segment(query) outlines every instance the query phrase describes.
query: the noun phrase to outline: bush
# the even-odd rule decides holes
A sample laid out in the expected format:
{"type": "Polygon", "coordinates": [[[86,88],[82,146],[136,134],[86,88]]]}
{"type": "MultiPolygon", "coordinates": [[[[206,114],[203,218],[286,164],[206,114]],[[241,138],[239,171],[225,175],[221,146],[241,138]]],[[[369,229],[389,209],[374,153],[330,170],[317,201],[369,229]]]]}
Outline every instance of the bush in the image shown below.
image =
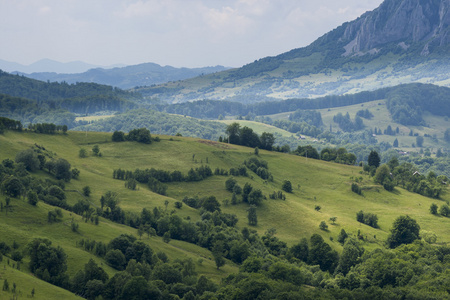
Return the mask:
{"type": "Polygon", "coordinates": [[[89,186],[85,186],[84,188],[83,186],[83,194],[85,197],[89,197],[91,193],[91,190],[89,186]]]}
{"type": "Polygon", "coordinates": [[[292,185],[290,181],[288,180],[284,180],[282,186],[282,190],[286,192],[291,193],[292,191],[292,185]]]}
{"type": "Polygon", "coordinates": [[[233,192],[233,189],[237,183],[237,181],[232,177],[228,178],[225,183],[225,187],[229,192],[233,192]]]}
{"type": "Polygon", "coordinates": [[[81,148],[79,151],[79,157],[81,158],[85,158],[89,155],[87,155],[87,150],[85,148],[81,148]]]}
{"type": "Polygon", "coordinates": [[[319,226],[320,229],[324,231],[327,231],[328,230],[328,226],[325,221],[322,221],[319,226]]]}
{"type": "Polygon", "coordinates": [[[362,193],[362,191],[359,185],[355,183],[352,183],[351,189],[352,191],[353,192],[359,195],[363,194],[362,193]]]}
{"type": "Polygon", "coordinates": [[[440,207],[439,212],[442,216],[449,217],[450,215],[450,209],[448,205],[446,204],[445,204],[440,207]]]}
{"type": "Polygon", "coordinates": [[[438,211],[438,206],[434,203],[430,205],[430,213],[434,215],[437,215],[438,211]]]}
{"type": "Polygon", "coordinates": [[[378,218],[376,214],[370,213],[364,213],[361,209],[356,215],[356,220],[361,223],[365,224],[374,228],[378,228],[378,223],[377,225],[378,219],[378,218]]]}

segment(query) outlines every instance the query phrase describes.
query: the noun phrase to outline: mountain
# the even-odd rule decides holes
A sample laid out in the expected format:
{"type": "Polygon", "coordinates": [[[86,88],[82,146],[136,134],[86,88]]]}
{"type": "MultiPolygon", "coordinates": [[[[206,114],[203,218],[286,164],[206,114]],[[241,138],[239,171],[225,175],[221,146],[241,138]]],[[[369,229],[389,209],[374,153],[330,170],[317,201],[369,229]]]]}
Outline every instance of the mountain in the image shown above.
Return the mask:
{"type": "Polygon", "coordinates": [[[172,81],[176,81],[198,76],[204,74],[214,73],[228,69],[222,66],[195,68],[177,68],[169,66],[163,66],[153,63],[144,63],[137,65],[110,69],[100,68],[94,68],[82,73],[72,74],[61,74],[57,72],[45,72],[26,74],[22,74],[28,77],[45,81],[56,81],[60,82],[64,81],[68,83],[85,82],[93,82],[101,84],[110,85],[124,89],[128,89],[138,86],[148,86],[172,81]]]}
{"type": "Polygon", "coordinates": [[[450,74],[448,70],[450,66],[450,23],[450,0],[386,0],[375,10],[367,12],[355,20],[342,25],[319,38],[307,47],[295,49],[277,56],[263,58],[240,68],[179,82],[138,89],[142,94],[173,102],[181,102],[206,98],[215,99],[222,99],[234,96],[244,97],[265,96],[283,99],[297,97],[315,97],[333,94],[343,94],[412,82],[433,83],[439,85],[450,86],[450,74]]]}
{"type": "MultiPolygon", "coordinates": [[[[93,68],[97,68],[102,66],[90,64],[84,62],[78,61],[63,63],[56,61],[48,59],[43,59],[28,65],[23,65],[18,63],[0,60],[0,69],[7,72],[25,73],[42,72],[70,73],[81,73],[93,68]]],[[[114,65],[109,67],[103,67],[106,68],[116,67],[120,65],[114,65]]]]}

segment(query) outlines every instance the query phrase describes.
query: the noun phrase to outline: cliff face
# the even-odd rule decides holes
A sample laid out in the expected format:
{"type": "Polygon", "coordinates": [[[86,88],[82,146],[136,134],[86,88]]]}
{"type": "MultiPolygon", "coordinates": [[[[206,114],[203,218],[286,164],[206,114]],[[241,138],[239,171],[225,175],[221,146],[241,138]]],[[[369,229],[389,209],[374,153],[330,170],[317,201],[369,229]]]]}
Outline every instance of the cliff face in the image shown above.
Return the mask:
{"type": "Polygon", "coordinates": [[[423,47],[421,51],[422,56],[430,53],[430,49],[434,46],[442,46],[450,44],[450,14],[449,10],[450,4],[450,0],[386,0],[375,10],[364,14],[356,20],[348,24],[341,39],[348,44],[344,47],[346,51],[344,55],[349,56],[379,51],[385,44],[396,43],[404,49],[407,49],[411,43],[422,43],[423,47]]]}

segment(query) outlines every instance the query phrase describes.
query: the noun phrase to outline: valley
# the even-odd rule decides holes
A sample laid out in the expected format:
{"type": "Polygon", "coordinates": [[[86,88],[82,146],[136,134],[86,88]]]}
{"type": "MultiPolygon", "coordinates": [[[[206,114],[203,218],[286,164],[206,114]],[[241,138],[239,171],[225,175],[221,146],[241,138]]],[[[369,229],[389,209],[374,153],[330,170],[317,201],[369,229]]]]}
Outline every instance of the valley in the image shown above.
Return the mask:
{"type": "MultiPolygon", "coordinates": [[[[45,58],[27,66],[0,59],[0,109],[0,299],[86,299],[93,300],[158,299],[162,300],[309,299],[450,299],[450,56],[449,0],[384,0],[380,6],[323,34],[309,45],[272,56],[260,57],[240,67],[215,66],[184,68],[148,62],[134,65],[89,64],[79,61],[64,63],[45,58]]],[[[134,34],[142,28],[165,24],[157,30],[167,38],[183,23],[183,38],[165,50],[165,59],[180,56],[193,67],[196,54],[186,48],[188,39],[202,46],[196,50],[205,57],[218,54],[190,34],[185,18],[191,15],[190,9],[168,16],[187,3],[175,1],[177,9],[161,4],[129,1],[109,16],[112,32],[117,33],[130,22],[126,39],[115,37],[134,61],[134,52],[145,51],[148,58],[166,43],[149,34],[134,34]],[[139,48],[136,38],[151,42],[149,48],[139,48]],[[111,21],[120,18],[120,25],[111,21]]],[[[218,48],[232,29],[239,52],[243,56],[245,45],[257,53],[244,39],[271,1],[252,4],[248,11],[244,2],[222,4],[200,1],[195,6],[195,26],[203,35],[213,35],[218,48]]],[[[298,11],[285,11],[281,23],[301,29],[298,11]]],[[[268,27],[253,33],[270,44],[268,27]]],[[[50,7],[32,8],[51,19],[50,7]]],[[[126,51],[117,45],[101,55],[126,51]]],[[[92,40],[84,54],[96,51],[92,40]]],[[[284,29],[276,35],[296,36],[284,29]]],[[[303,16],[301,22],[312,22],[303,16]]]]}

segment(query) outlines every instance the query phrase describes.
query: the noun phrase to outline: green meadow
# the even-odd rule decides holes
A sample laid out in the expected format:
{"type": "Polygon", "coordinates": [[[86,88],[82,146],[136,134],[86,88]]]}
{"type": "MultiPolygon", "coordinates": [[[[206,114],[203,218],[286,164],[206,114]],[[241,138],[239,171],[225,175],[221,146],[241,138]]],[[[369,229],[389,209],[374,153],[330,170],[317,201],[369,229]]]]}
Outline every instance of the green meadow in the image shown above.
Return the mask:
{"type": "MultiPolygon", "coordinates": [[[[314,233],[321,234],[334,249],[342,252],[342,247],[336,240],[341,229],[354,236],[359,232],[364,238],[363,245],[368,249],[383,247],[395,217],[406,214],[417,220],[422,230],[431,231],[438,235],[437,243],[450,244],[450,219],[429,214],[429,206],[434,202],[439,206],[450,199],[448,192],[444,193],[440,200],[424,197],[396,187],[393,192],[388,192],[380,186],[374,184],[372,178],[362,172],[362,168],[315,160],[288,154],[260,150],[259,158],[265,160],[273,177],[273,182],[263,180],[249,170],[249,177],[235,177],[241,187],[248,182],[255,188],[260,189],[267,198],[257,209],[258,225],[254,227],[261,236],[269,229],[275,228],[277,237],[291,246],[304,237],[308,238],[314,233]],[[356,221],[356,213],[361,210],[377,214],[379,227],[375,229],[356,221]],[[281,190],[283,180],[292,181],[293,193],[286,193],[286,200],[270,200],[269,193],[281,190]],[[363,194],[358,196],[350,188],[356,177],[362,182],[363,194]],[[319,230],[320,221],[325,221],[328,225],[328,231],[319,230]],[[335,222],[330,221],[330,217],[337,217],[335,222]]],[[[239,146],[185,137],[159,136],[160,141],[148,145],[131,142],[112,143],[110,133],[84,132],[70,132],[63,134],[48,135],[29,132],[16,132],[6,131],[0,138],[0,161],[8,158],[14,160],[16,153],[29,148],[36,144],[44,147],[57,158],[61,157],[69,161],[72,167],[81,170],[79,178],[71,180],[65,187],[68,203],[73,204],[82,197],[78,192],[88,185],[92,192],[89,201],[95,206],[100,207],[100,197],[108,191],[119,193],[119,205],[126,211],[140,213],[143,208],[152,209],[158,207],[173,211],[182,218],[195,222],[201,218],[198,211],[184,204],[180,210],[173,205],[185,197],[215,196],[221,204],[222,211],[238,216],[237,228],[241,229],[248,226],[247,217],[247,204],[230,205],[232,194],[225,189],[225,181],[230,177],[215,175],[199,182],[186,182],[168,183],[167,196],[155,194],[141,183],[136,191],[125,188],[124,181],[112,179],[113,170],[119,168],[129,170],[152,168],[174,171],[178,170],[185,174],[192,168],[208,165],[213,171],[217,168],[226,169],[237,167],[254,155],[253,149],[239,146]],[[95,144],[100,147],[101,157],[93,156],[91,149],[95,144]],[[82,159],[77,155],[82,147],[88,151],[88,157],[82,159]]],[[[83,221],[81,216],[63,210],[62,222],[49,224],[46,216],[53,207],[41,202],[34,208],[22,199],[11,199],[12,209],[0,213],[0,239],[10,245],[16,240],[22,252],[33,238],[49,238],[54,246],[61,246],[68,256],[68,275],[72,276],[92,258],[111,276],[116,272],[101,259],[77,246],[76,242],[83,238],[106,242],[123,233],[138,236],[135,229],[100,218],[99,226],[83,221]],[[71,222],[79,223],[79,234],[71,230],[71,222]]],[[[140,238],[156,252],[163,251],[172,259],[193,258],[198,274],[205,274],[217,282],[228,275],[238,271],[238,267],[229,261],[218,271],[209,250],[176,239],[164,244],[161,237],[144,235],[140,238]]],[[[0,279],[7,278],[11,286],[14,281],[24,298],[35,288],[35,299],[77,299],[74,295],[37,279],[29,272],[27,263],[29,259],[26,255],[18,271],[14,261],[4,256],[0,266],[0,279]]],[[[12,297],[11,293],[0,291],[0,299],[12,297]]],[[[34,176],[49,176],[44,171],[37,171],[34,176]]],[[[332,112],[323,115],[324,122],[328,122],[332,112]]],[[[4,203],[4,195],[0,195],[0,201],[4,203]]]]}

